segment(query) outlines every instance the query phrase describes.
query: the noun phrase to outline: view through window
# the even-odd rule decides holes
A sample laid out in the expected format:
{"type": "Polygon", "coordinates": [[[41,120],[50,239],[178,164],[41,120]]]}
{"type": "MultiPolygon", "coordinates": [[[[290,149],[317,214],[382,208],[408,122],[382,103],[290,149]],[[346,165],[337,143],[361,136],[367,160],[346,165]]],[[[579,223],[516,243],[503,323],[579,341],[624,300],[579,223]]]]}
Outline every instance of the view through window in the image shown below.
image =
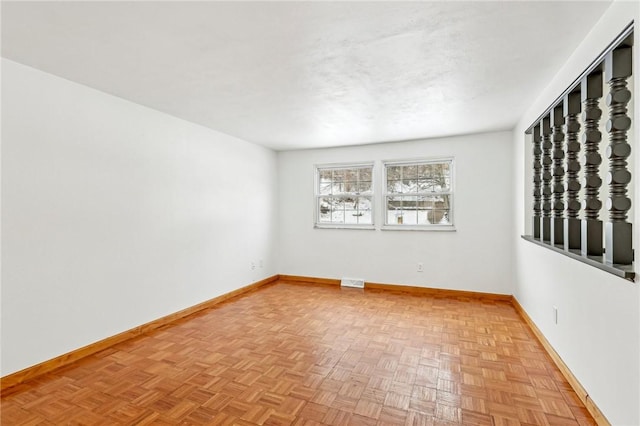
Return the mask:
{"type": "Polygon", "coordinates": [[[373,164],[323,167],[318,167],[316,171],[317,182],[316,187],[316,225],[351,226],[373,225],[373,164]]]}
{"type": "Polygon", "coordinates": [[[453,225],[452,206],[452,159],[417,162],[388,162],[384,163],[385,173],[385,224],[399,226],[423,226],[442,225],[449,226],[453,225]]]}

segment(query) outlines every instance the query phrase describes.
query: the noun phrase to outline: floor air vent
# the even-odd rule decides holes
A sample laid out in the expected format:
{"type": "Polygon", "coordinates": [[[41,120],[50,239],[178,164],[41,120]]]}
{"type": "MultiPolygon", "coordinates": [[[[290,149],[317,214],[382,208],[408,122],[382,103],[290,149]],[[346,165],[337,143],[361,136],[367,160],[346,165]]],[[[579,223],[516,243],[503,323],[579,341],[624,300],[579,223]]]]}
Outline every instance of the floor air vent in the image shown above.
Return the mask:
{"type": "Polygon", "coordinates": [[[342,278],[341,281],[341,286],[343,287],[364,288],[364,279],[354,278],[342,278]]]}

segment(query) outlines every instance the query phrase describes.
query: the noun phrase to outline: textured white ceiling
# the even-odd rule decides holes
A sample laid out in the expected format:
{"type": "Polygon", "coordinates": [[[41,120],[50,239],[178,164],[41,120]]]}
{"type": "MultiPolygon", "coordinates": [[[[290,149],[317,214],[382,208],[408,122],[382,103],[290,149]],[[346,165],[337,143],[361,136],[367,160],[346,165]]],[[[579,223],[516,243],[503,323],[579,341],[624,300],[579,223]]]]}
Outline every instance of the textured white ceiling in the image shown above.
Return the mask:
{"type": "Polygon", "coordinates": [[[610,3],[604,2],[97,2],[2,2],[2,56],[7,58],[264,146],[280,150],[359,144],[461,134],[512,128],[531,100],[559,68],[610,3]]]}

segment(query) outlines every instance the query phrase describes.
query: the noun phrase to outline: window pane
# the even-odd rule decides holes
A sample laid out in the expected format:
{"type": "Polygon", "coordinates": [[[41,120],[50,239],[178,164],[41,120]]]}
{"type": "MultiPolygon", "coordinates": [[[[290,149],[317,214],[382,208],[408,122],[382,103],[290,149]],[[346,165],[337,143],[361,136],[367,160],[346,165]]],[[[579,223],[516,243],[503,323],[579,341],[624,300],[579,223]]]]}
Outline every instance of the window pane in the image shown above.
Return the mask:
{"type": "Polygon", "coordinates": [[[387,209],[390,210],[401,210],[402,208],[402,197],[392,196],[388,197],[387,198],[387,209]]]}
{"type": "Polygon", "coordinates": [[[433,186],[435,191],[445,191],[449,190],[450,186],[450,178],[445,176],[439,175],[441,176],[434,176],[433,181],[433,186]]]}
{"type": "Polygon", "coordinates": [[[440,163],[433,165],[433,172],[432,174],[434,190],[439,191],[448,190],[450,187],[450,167],[449,163],[440,163]]]}
{"type": "Polygon", "coordinates": [[[344,214],[345,204],[343,199],[339,198],[331,198],[331,223],[344,223],[344,214]]]}
{"type": "Polygon", "coordinates": [[[435,173],[434,168],[435,164],[431,163],[426,165],[424,170],[425,172],[423,176],[424,177],[428,179],[432,179],[433,178],[435,173]]]}
{"type": "Polygon", "coordinates": [[[368,193],[372,192],[372,182],[368,181],[360,181],[359,183],[358,192],[362,194],[363,193],[368,193]]]}
{"type": "Polygon", "coordinates": [[[402,167],[400,166],[388,166],[386,169],[387,181],[391,181],[400,180],[402,177],[401,171],[402,167]]]}
{"type": "Polygon", "coordinates": [[[332,181],[332,170],[320,170],[319,173],[319,178],[320,182],[329,183],[332,181]]]}
{"type": "Polygon", "coordinates": [[[394,180],[392,181],[387,181],[387,192],[392,193],[401,193],[403,192],[403,188],[402,181],[400,180],[394,180]]]}
{"type": "Polygon", "coordinates": [[[318,195],[343,194],[372,191],[372,167],[361,168],[330,169],[319,169],[318,190],[318,195]]]}
{"type": "Polygon", "coordinates": [[[422,225],[426,225],[431,224],[430,220],[429,219],[431,211],[432,210],[419,209],[421,210],[417,210],[417,224],[422,225]]]}
{"type": "Polygon", "coordinates": [[[319,221],[324,223],[331,222],[331,198],[318,198],[319,214],[319,221]]]}
{"type": "Polygon", "coordinates": [[[402,215],[403,217],[402,224],[413,225],[417,224],[417,206],[418,200],[416,196],[404,196],[402,203],[402,215]]]}
{"type": "Polygon", "coordinates": [[[357,182],[358,178],[358,169],[344,169],[344,180],[348,182],[357,182]]]}
{"type": "Polygon", "coordinates": [[[432,187],[431,182],[430,180],[420,179],[417,184],[417,188],[418,192],[423,192],[432,191],[432,187]]]}
{"type": "Polygon", "coordinates": [[[343,192],[346,193],[354,193],[358,191],[357,170],[347,169],[349,170],[345,170],[345,182],[343,192]]]}
{"type": "Polygon", "coordinates": [[[344,184],[343,192],[346,193],[357,193],[359,189],[359,186],[357,181],[346,181],[344,184]]]}
{"type": "Polygon", "coordinates": [[[345,185],[341,182],[337,183],[332,181],[331,186],[330,194],[339,194],[343,192],[342,190],[344,186],[345,185]]]}
{"type": "MultiPolygon", "coordinates": [[[[320,197],[318,203],[319,206],[318,223],[345,223],[345,209],[349,215],[356,204],[353,199],[350,200],[342,198],[330,197],[320,197]]],[[[346,223],[355,223],[353,220],[346,223]]]]}
{"type": "Polygon", "coordinates": [[[433,210],[433,211],[432,217],[433,223],[440,224],[450,224],[449,217],[449,210],[433,210]]]}
{"type": "Polygon", "coordinates": [[[434,173],[435,175],[440,176],[450,176],[450,163],[446,162],[442,162],[444,163],[438,163],[433,165],[434,173]]]}
{"type": "Polygon", "coordinates": [[[403,169],[403,178],[406,179],[410,179],[414,180],[417,179],[417,167],[416,165],[413,165],[409,166],[404,166],[403,169]]]}
{"type": "Polygon", "coordinates": [[[372,168],[370,167],[366,167],[368,168],[363,168],[359,169],[359,176],[358,180],[361,181],[372,181],[372,168]]]}
{"type": "Polygon", "coordinates": [[[408,225],[414,225],[418,224],[417,215],[417,210],[413,209],[409,210],[404,210],[403,213],[403,224],[408,225]]]}
{"type": "Polygon", "coordinates": [[[332,181],[333,183],[332,174],[332,170],[319,170],[318,189],[318,195],[327,195],[331,194],[332,190],[332,181]]]}
{"type": "Polygon", "coordinates": [[[371,198],[367,197],[360,197],[357,202],[357,210],[356,215],[359,224],[372,224],[372,203],[371,198]]]}
{"type": "Polygon", "coordinates": [[[331,222],[334,223],[340,223],[338,224],[344,223],[344,210],[333,210],[332,213],[332,218],[331,222]]]}
{"type": "Polygon", "coordinates": [[[345,213],[345,223],[350,224],[357,224],[358,222],[358,212],[355,210],[346,210],[345,213]]]}
{"type": "Polygon", "coordinates": [[[359,197],[357,201],[357,210],[371,210],[372,204],[371,198],[369,197],[359,197]]]}
{"type": "Polygon", "coordinates": [[[319,195],[330,195],[332,189],[331,182],[326,182],[320,181],[319,186],[319,195]]]}
{"type": "Polygon", "coordinates": [[[417,223],[422,225],[426,225],[431,223],[429,217],[430,219],[430,213],[433,208],[433,197],[426,197],[422,196],[417,198],[417,223]]]}
{"type": "Polygon", "coordinates": [[[358,223],[361,224],[367,224],[371,225],[373,223],[372,218],[372,214],[371,210],[365,210],[358,213],[362,214],[358,217],[358,223]]]}
{"type": "Polygon", "coordinates": [[[431,197],[433,200],[435,209],[439,209],[448,210],[450,207],[450,195],[439,195],[437,196],[431,197]]]}
{"type": "Polygon", "coordinates": [[[342,221],[346,224],[371,224],[371,199],[364,197],[356,197],[352,198],[345,198],[335,201],[334,206],[334,212],[333,221],[342,221]],[[365,219],[362,218],[366,215],[365,219]]]}
{"type": "Polygon", "coordinates": [[[392,224],[390,225],[397,224],[403,224],[403,219],[404,221],[403,215],[401,210],[396,210],[394,211],[389,211],[388,213],[387,220],[387,224],[392,224]]]}
{"type": "Polygon", "coordinates": [[[335,169],[331,171],[333,172],[332,177],[333,182],[344,182],[345,178],[345,170],[343,169],[335,169]]]}
{"type": "Polygon", "coordinates": [[[334,198],[332,201],[332,210],[341,210],[341,211],[345,210],[345,199],[341,198],[334,198]]]}
{"type": "Polygon", "coordinates": [[[394,224],[398,223],[398,219],[402,214],[402,199],[399,197],[387,197],[386,202],[386,208],[387,212],[386,223],[389,224],[394,224]]]}
{"type": "Polygon", "coordinates": [[[414,196],[402,196],[403,202],[402,201],[403,210],[416,210],[417,203],[418,199],[418,197],[414,196]]]}
{"type": "Polygon", "coordinates": [[[443,177],[440,179],[434,179],[432,183],[433,183],[432,187],[430,189],[431,191],[436,192],[446,191],[450,190],[450,178],[448,177],[443,177]]]}
{"type": "Polygon", "coordinates": [[[406,196],[402,197],[388,197],[387,202],[387,224],[417,224],[417,197],[413,196],[406,196]]]}
{"type": "Polygon", "coordinates": [[[417,197],[417,209],[422,210],[429,210],[433,208],[433,197],[422,196],[418,196],[420,197],[417,197]]]}
{"type": "Polygon", "coordinates": [[[414,179],[404,179],[402,182],[402,192],[405,193],[416,193],[417,191],[417,181],[414,179]]]}
{"type": "Polygon", "coordinates": [[[431,164],[422,164],[417,166],[417,171],[419,179],[420,178],[425,178],[429,176],[431,172],[431,164]]]}
{"type": "Polygon", "coordinates": [[[354,210],[357,208],[358,198],[359,197],[354,197],[352,198],[345,198],[344,200],[345,206],[345,210],[354,210]]]}

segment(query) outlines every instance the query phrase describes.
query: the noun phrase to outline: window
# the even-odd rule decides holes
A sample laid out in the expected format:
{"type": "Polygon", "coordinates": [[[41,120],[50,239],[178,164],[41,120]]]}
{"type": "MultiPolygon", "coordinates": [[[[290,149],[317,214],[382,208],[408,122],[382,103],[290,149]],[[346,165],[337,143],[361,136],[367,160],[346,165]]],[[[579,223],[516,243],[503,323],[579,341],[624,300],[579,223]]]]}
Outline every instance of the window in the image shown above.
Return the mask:
{"type": "Polygon", "coordinates": [[[359,164],[333,166],[316,166],[316,227],[346,227],[373,228],[373,163],[359,164]]]}
{"type": "Polygon", "coordinates": [[[448,228],[453,229],[453,206],[452,202],[453,194],[453,159],[442,159],[440,160],[396,162],[384,162],[384,206],[384,217],[385,225],[389,228],[448,228]]]}

